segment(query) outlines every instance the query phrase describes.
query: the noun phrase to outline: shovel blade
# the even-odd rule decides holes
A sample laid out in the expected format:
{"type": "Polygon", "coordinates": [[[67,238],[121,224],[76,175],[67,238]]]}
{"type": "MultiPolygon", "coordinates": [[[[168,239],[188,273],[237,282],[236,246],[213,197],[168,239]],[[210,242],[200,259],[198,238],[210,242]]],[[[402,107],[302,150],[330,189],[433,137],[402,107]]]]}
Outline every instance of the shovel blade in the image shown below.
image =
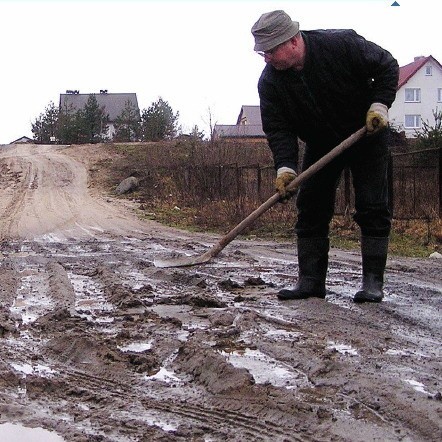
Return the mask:
{"type": "Polygon", "coordinates": [[[201,255],[189,256],[182,256],[170,258],[155,258],[154,263],[155,267],[161,268],[178,267],[186,267],[205,263],[209,261],[213,256],[207,252],[201,255]]]}

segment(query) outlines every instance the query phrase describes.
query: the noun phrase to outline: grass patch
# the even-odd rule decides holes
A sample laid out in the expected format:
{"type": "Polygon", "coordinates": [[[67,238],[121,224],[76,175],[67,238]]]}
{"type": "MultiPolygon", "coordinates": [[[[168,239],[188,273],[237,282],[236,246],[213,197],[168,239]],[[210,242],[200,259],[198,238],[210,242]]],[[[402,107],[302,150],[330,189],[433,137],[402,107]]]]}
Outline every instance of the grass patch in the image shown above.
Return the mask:
{"type": "MultiPolygon", "coordinates": [[[[150,206],[148,210],[141,210],[142,217],[159,222],[165,225],[195,232],[208,232],[222,235],[227,233],[237,224],[227,225],[226,218],[220,213],[215,220],[212,210],[210,219],[204,218],[200,209],[188,207],[180,208],[176,206],[166,205],[159,202],[155,206],[150,206]]],[[[435,236],[430,235],[431,242],[424,233],[427,227],[425,221],[413,221],[414,228],[410,231],[404,232],[404,222],[394,221],[390,237],[389,254],[406,257],[427,257],[433,252],[441,249],[439,242],[435,236]]],[[[289,241],[295,239],[294,229],[295,215],[291,219],[277,220],[275,216],[268,216],[267,220],[257,220],[255,224],[240,235],[244,238],[257,238],[276,241],[289,241]]],[[[360,246],[359,230],[358,226],[341,217],[335,217],[331,223],[330,241],[331,247],[347,250],[359,250],[360,246]]]]}
{"type": "MultiPolygon", "coordinates": [[[[140,216],[170,226],[192,231],[209,232],[223,235],[227,233],[259,206],[272,191],[273,178],[263,172],[262,179],[263,187],[265,176],[270,186],[263,188],[262,195],[253,194],[259,176],[252,172],[242,183],[246,188],[238,188],[240,176],[226,174],[214,181],[214,169],[210,168],[212,164],[256,164],[268,167],[271,161],[266,146],[198,146],[170,142],[166,143],[143,143],[102,145],[104,156],[91,167],[93,185],[112,194],[118,183],[135,172],[142,180],[138,191],[122,197],[132,199],[140,203],[140,216]],[[218,197],[218,187],[228,192],[222,199],[218,197]],[[188,163],[192,168],[182,169],[183,163],[188,163]],[[251,148],[254,154],[250,155],[251,148]]],[[[442,252],[442,224],[439,218],[431,220],[393,221],[389,252],[394,255],[413,257],[427,257],[434,251],[442,252]]],[[[294,228],[296,220],[296,211],[293,200],[286,204],[277,204],[256,220],[251,227],[242,232],[241,237],[279,241],[289,241],[295,239],[294,228]]],[[[330,240],[333,247],[349,250],[360,250],[360,230],[350,215],[334,217],[330,226],[330,240]]]]}

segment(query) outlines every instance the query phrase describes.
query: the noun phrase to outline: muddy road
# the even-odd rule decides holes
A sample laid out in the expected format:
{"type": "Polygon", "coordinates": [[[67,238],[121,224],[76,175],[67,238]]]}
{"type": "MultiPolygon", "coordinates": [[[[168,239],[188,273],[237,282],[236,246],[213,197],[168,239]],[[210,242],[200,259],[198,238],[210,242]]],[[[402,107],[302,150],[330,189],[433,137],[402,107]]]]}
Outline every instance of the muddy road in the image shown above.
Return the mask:
{"type": "Polygon", "coordinates": [[[273,293],[293,282],[297,268],[293,244],[235,240],[212,262],[198,267],[158,269],[153,264],[154,258],[173,252],[192,254],[204,252],[218,239],[208,235],[187,233],[138,220],[132,204],[105,196],[89,185],[88,170],[93,160],[74,148],[17,145],[0,148],[0,441],[6,425],[47,430],[66,441],[442,441],[442,319],[442,261],[388,258],[385,301],[378,305],[353,304],[352,297],[360,282],[359,253],[331,250],[327,300],[278,301],[273,293]]]}

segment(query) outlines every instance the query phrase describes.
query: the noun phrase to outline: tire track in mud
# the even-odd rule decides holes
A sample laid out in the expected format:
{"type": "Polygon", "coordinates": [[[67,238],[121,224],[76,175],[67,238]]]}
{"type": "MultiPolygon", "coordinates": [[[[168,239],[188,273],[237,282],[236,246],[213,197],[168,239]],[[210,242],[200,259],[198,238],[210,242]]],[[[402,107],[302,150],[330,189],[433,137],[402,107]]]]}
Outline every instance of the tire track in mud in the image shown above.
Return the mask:
{"type": "MultiPolygon", "coordinates": [[[[28,146],[21,146],[20,149],[11,151],[11,156],[8,156],[9,149],[5,149],[0,160],[7,165],[7,169],[16,171],[9,182],[8,193],[7,198],[9,202],[0,215],[0,238],[4,239],[15,238],[19,235],[20,228],[25,210],[33,200],[36,192],[40,186],[45,187],[45,181],[54,185],[54,181],[54,177],[63,173],[57,168],[62,167],[60,164],[52,165],[49,158],[39,155],[28,146]],[[43,165],[50,165],[51,174],[44,170],[43,165]]],[[[55,185],[58,189],[60,183],[56,181],[55,185]]],[[[5,196],[1,194],[1,200],[6,200],[5,196]]],[[[33,214],[36,218],[40,217],[38,213],[33,214]]],[[[65,167],[63,172],[67,173],[65,167]]]]}
{"type": "Polygon", "coordinates": [[[81,389],[87,390],[88,395],[100,395],[113,398],[117,396],[124,401],[132,401],[136,396],[146,410],[154,410],[167,413],[172,416],[172,421],[177,421],[176,417],[185,419],[184,423],[195,428],[210,428],[209,433],[223,432],[230,440],[234,440],[235,434],[241,434],[241,440],[303,440],[294,436],[288,437],[285,430],[275,423],[268,422],[264,424],[257,419],[256,415],[234,412],[221,408],[217,409],[207,403],[199,405],[190,401],[185,401],[183,397],[176,397],[169,404],[167,396],[160,400],[152,397],[147,394],[141,394],[140,390],[145,389],[146,385],[137,385],[136,380],[129,383],[118,382],[114,379],[108,379],[73,370],[67,367],[63,371],[63,378],[66,382],[65,390],[71,385],[81,385],[81,389]],[[233,434],[228,428],[234,428],[233,434]],[[179,403],[186,402],[184,406],[179,403]]]}
{"type": "Polygon", "coordinates": [[[2,223],[0,227],[0,238],[22,238],[33,239],[46,235],[51,239],[62,240],[68,238],[80,239],[86,236],[93,237],[106,233],[123,235],[132,231],[141,233],[148,230],[134,215],[98,197],[94,197],[89,193],[88,173],[83,164],[62,152],[67,147],[39,145],[30,146],[22,145],[5,147],[0,153],[1,168],[8,171],[8,187],[0,186],[0,207],[2,211],[2,223]]]}
{"type": "Polygon", "coordinates": [[[118,397],[124,401],[133,400],[134,395],[146,410],[154,410],[166,413],[172,416],[172,420],[176,421],[176,417],[184,418],[187,425],[198,426],[203,429],[210,428],[209,433],[223,432],[231,440],[235,440],[235,434],[241,434],[241,440],[274,440],[297,441],[306,440],[295,436],[287,436],[286,431],[275,423],[268,422],[264,423],[258,420],[256,416],[228,410],[221,408],[217,409],[209,404],[200,404],[186,402],[184,406],[179,402],[184,402],[183,398],[175,398],[170,404],[167,397],[161,400],[145,394],[140,394],[140,389],[146,385],[136,385],[136,382],[127,383],[117,382],[113,379],[92,376],[86,373],[67,368],[63,371],[67,386],[79,384],[83,390],[87,388],[87,394],[101,394],[109,392],[111,397],[118,397]]]}
{"type": "Polygon", "coordinates": [[[32,164],[21,159],[19,161],[20,165],[19,169],[21,170],[19,185],[17,187],[15,179],[12,183],[12,193],[10,193],[10,189],[8,187],[8,194],[9,201],[5,207],[2,210],[0,214],[0,240],[11,237],[17,229],[19,219],[19,215],[25,206],[26,199],[31,188],[35,180],[35,171],[33,171],[32,164]]]}
{"type": "MultiPolygon", "coordinates": [[[[50,262],[46,266],[50,274],[49,278],[52,289],[52,294],[57,301],[56,311],[67,302],[57,294],[66,292],[71,293],[72,289],[69,281],[66,277],[65,271],[63,266],[50,262]]],[[[116,280],[111,272],[101,269],[97,274],[101,277],[105,274],[104,281],[105,279],[104,286],[111,288],[109,293],[112,294],[114,289],[118,284],[116,280]],[[109,283],[109,279],[114,282],[109,283]]],[[[180,415],[184,417],[191,417],[195,420],[198,415],[198,410],[201,410],[205,408],[193,408],[186,412],[185,407],[180,407],[180,415]]],[[[102,377],[95,377],[94,380],[99,386],[102,382],[106,387],[106,380],[102,377]]],[[[255,426],[259,427],[256,423],[254,418],[249,418],[251,427],[255,426]]],[[[202,417],[198,418],[203,421],[206,419],[211,419],[211,415],[206,413],[204,419],[202,417]]],[[[252,439],[258,440],[263,436],[255,433],[252,439]]],[[[115,380],[110,380],[108,386],[110,387],[115,386],[115,380]]],[[[81,375],[80,383],[84,385],[85,374],[81,375]]],[[[251,431],[244,422],[244,427],[247,433],[251,433],[251,431]]],[[[54,320],[61,320],[55,314],[51,314],[54,320]]],[[[165,409],[162,405],[157,403],[156,408],[161,409],[165,409]]],[[[238,423],[235,427],[238,432],[241,427],[238,423]]],[[[217,421],[214,416],[212,420],[222,423],[222,418],[217,421]]],[[[70,372],[66,369],[63,369],[62,372],[70,372]]],[[[260,427],[260,431],[261,433],[265,430],[260,427]]],[[[239,415],[237,413],[235,418],[239,419],[239,415]]],[[[57,369],[60,361],[58,361],[56,365],[57,369]]],[[[90,375],[87,376],[90,382],[90,375]]],[[[170,410],[170,406],[165,408],[170,410]]],[[[217,412],[217,414],[222,414],[222,412],[217,412]]],[[[68,300],[72,297],[69,295],[68,300]]],[[[78,377],[78,372],[75,373],[78,377]]],[[[231,423],[229,420],[227,423],[231,423]]],[[[100,387],[102,390],[103,386],[100,387]]],[[[246,417],[243,418],[245,421],[246,417]]]]}
{"type": "MultiPolygon", "coordinates": [[[[2,420],[17,421],[58,431],[67,441],[82,442],[86,440],[119,441],[255,441],[327,441],[406,440],[439,441],[442,437],[440,428],[442,388],[440,309],[441,305],[440,268],[427,262],[421,272],[418,261],[394,260],[387,275],[387,297],[381,305],[355,305],[350,301],[361,271],[356,255],[331,251],[328,299],[280,303],[273,293],[293,281],[297,269],[291,245],[238,240],[238,249],[228,247],[212,264],[188,269],[157,269],[151,264],[157,253],[178,250],[188,254],[205,251],[213,239],[206,235],[191,235],[147,224],[137,232],[128,217],[131,229],[119,230],[126,217],[112,218],[112,211],[102,210],[119,228],[114,230],[79,223],[94,236],[59,237],[51,231],[37,240],[6,240],[0,243],[0,411],[2,420]]],[[[79,180],[68,166],[57,176],[52,162],[34,181],[33,186],[64,188],[53,194],[69,205],[69,183],[77,182],[84,192],[84,169],[79,180]]],[[[7,176],[16,186],[24,180],[13,173],[7,176]]]]}
{"type": "MultiPolygon", "coordinates": [[[[224,409],[208,409],[206,405],[191,404],[187,400],[186,405],[179,405],[176,401],[172,404],[168,404],[163,401],[155,400],[145,395],[142,401],[149,409],[152,408],[188,419],[194,422],[199,422],[199,426],[210,425],[211,431],[216,431],[215,425],[219,426],[219,431],[225,431],[226,425],[235,427],[235,432],[239,432],[251,440],[265,440],[268,438],[275,438],[277,435],[285,440],[301,440],[301,439],[284,436],[285,432],[279,428],[276,424],[269,426],[256,421],[256,417],[247,415],[243,413],[234,413],[224,409]]],[[[134,303],[130,300],[132,293],[128,290],[124,288],[120,280],[114,271],[102,266],[96,270],[95,275],[98,276],[103,285],[105,294],[108,300],[113,304],[117,306],[121,306],[122,300],[126,305],[129,298],[129,305],[134,303]]],[[[109,387],[115,384],[115,380],[106,380],[102,377],[98,378],[82,373],[81,378],[83,385],[87,375],[89,381],[98,381],[99,390],[103,388],[102,384],[108,383],[109,387]]],[[[124,393],[125,398],[133,396],[135,394],[140,395],[134,389],[133,385],[125,384],[118,382],[118,386],[124,393]]]]}
{"type": "MultiPolygon", "coordinates": [[[[120,321],[117,328],[128,328],[134,317],[141,316],[147,320],[154,319],[158,337],[168,333],[178,334],[182,326],[180,321],[171,321],[172,317],[162,319],[151,312],[147,317],[136,308],[152,305],[151,294],[159,287],[174,294],[169,298],[173,305],[191,299],[182,293],[176,296],[177,291],[190,291],[190,296],[195,296],[195,292],[211,290],[217,296],[226,297],[227,305],[240,293],[249,290],[254,296],[247,295],[233,308],[236,326],[240,332],[232,337],[238,337],[246,331],[256,336],[261,336],[257,346],[267,353],[294,366],[294,361],[298,355],[301,361],[317,361],[309,367],[302,362],[298,366],[318,388],[326,379],[330,379],[342,366],[333,362],[327,367],[326,360],[336,356],[336,352],[326,350],[327,320],[312,320],[316,331],[308,333],[305,327],[312,318],[303,318],[302,310],[283,310],[283,316],[273,316],[271,311],[260,310],[260,305],[273,306],[258,292],[263,289],[245,284],[227,284],[228,292],[222,293],[219,288],[220,282],[227,281],[226,276],[232,272],[232,268],[215,268],[213,278],[206,275],[204,290],[197,286],[201,281],[200,273],[191,274],[187,271],[157,271],[139,259],[141,250],[131,245],[132,258],[123,251],[123,245],[114,249],[111,255],[105,252],[106,247],[98,247],[94,241],[85,246],[96,251],[87,253],[88,257],[79,261],[65,244],[33,245],[28,249],[39,251],[39,256],[27,256],[29,266],[35,259],[42,268],[48,282],[49,292],[55,304],[42,322],[38,318],[33,327],[43,327],[37,335],[52,336],[61,343],[68,341],[75,342],[75,335],[70,334],[69,329],[80,331],[79,339],[89,339],[95,343],[102,341],[102,347],[108,346],[107,332],[96,323],[75,317],[73,329],[69,325],[71,315],[61,313],[67,305],[72,309],[74,299],[79,295],[72,284],[73,274],[82,274],[93,278],[102,289],[105,299],[113,305],[112,316],[120,321]],[[296,353],[291,342],[291,355],[285,357],[266,340],[265,333],[274,326],[299,335],[296,353]],[[134,290],[126,283],[137,271],[144,276],[143,285],[150,284],[150,290],[134,290]],[[132,276],[124,273],[126,268],[132,268],[132,276]],[[50,257],[57,255],[56,251],[60,251],[57,262],[50,257]],[[54,333],[57,329],[60,334],[58,339],[54,333]],[[322,361],[321,354],[329,355],[322,361]],[[41,256],[49,256],[45,261],[41,256]],[[105,265],[103,258],[109,259],[105,265]]],[[[269,421],[264,425],[259,417],[263,406],[253,405],[252,395],[245,401],[245,387],[239,384],[242,395],[235,400],[228,394],[203,393],[207,386],[197,381],[199,392],[205,399],[200,405],[190,392],[172,396],[171,404],[167,403],[168,387],[149,394],[139,393],[149,387],[130,375],[132,370],[125,369],[125,376],[131,378],[126,382],[118,379],[118,375],[112,370],[112,376],[108,379],[103,372],[91,373],[72,369],[69,350],[63,357],[63,349],[70,350],[63,343],[55,360],[48,356],[49,365],[61,373],[57,381],[60,391],[81,386],[90,396],[109,397],[118,396],[123,401],[129,401],[133,396],[142,403],[145,409],[168,413],[186,425],[200,428],[211,427],[208,434],[220,432],[234,436],[228,429],[234,426],[237,434],[242,434],[243,440],[269,440],[276,435],[283,440],[320,440],[305,433],[302,438],[295,435],[300,426],[299,417],[293,419],[292,425],[283,426],[284,413],[279,412],[275,421],[269,421]],[[238,402],[240,407],[250,408],[250,414],[230,411],[238,407],[238,402]],[[291,439],[286,434],[296,433],[291,439]],[[159,394],[163,396],[163,400],[158,399],[159,394]]],[[[341,391],[340,395],[348,399],[339,407],[366,418],[371,414],[370,420],[379,421],[393,432],[396,427],[387,419],[378,413],[367,398],[363,400],[341,391]]],[[[309,414],[322,413],[329,417],[335,404],[331,398],[322,397],[319,408],[310,394],[303,391],[303,408],[313,407],[309,414]]],[[[202,356],[208,347],[197,342],[213,339],[217,340],[215,330],[204,330],[191,333],[192,341],[196,342],[195,357],[202,356]],[[196,332],[202,335],[195,341],[193,336],[196,332]]],[[[316,303],[326,313],[344,323],[348,314],[336,305],[316,303]]],[[[188,344],[169,342],[167,348],[163,349],[154,370],[158,370],[164,359],[164,354],[169,354],[188,344]]],[[[247,340],[241,343],[235,339],[229,339],[220,346],[246,347],[252,345],[247,340]]],[[[118,355],[114,363],[127,365],[127,358],[117,352],[115,346],[111,350],[118,355]]],[[[359,317],[360,328],[371,326],[369,318],[359,317]]],[[[386,336],[389,330],[385,325],[377,330],[378,339],[383,340],[380,330],[386,336]]],[[[266,397],[255,385],[255,395],[266,397]]],[[[176,362],[171,365],[183,369],[183,362],[176,362]]],[[[342,336],[338,340],[349,343],[348,337],[342,336]]],[[[247,271],[243,281],[248,280],[251,271],[247,271]]],[[[195,379],[190,369],[183,371],[195,379]]],[[[134,337],[144,333],[137,330],[134,337]]],[[[73,251],[78,245],[72,243],[73,251]]],[[[151,330],[151,324],[145,330],[151,330]]],[[[60,399],[67,398],[61,394],[60,399]]]]}
{"type": "MultiPolygon", "coordinates": [[[[230,413],[225,410],[209,410],[203,405],[199,406],[188,403],[184,406],[176,403],[169,405],[142,394],[144,404],[147,408],[170,413],[184,419],[190,419],[194,426],[197,421],[199,426],[205,427],[209,425],[212,432],[220,431],[225,433],[227,428],[234,424],[235,431],[240,433],[249,440],[264,440],[272,434],[284,434],[281,430],[273,425],[267,430],[265,425],[256,422],[256,418],[239,413],[230,413]]],[[[52,321],[57,329],[61,321],[69,321],[69,315],[57,314],[67,306],[72,307],[74,291],[66,270],[64,266],[57,262],[50,261],[45,264],[45,270],[48,274],[50,292],[55,304],[50,314],[36,320],[34,327],[42,327],[42,333],[36,334],[48,334],[52,321]]],[[[80,385],[91,394],[103,394],[108,391],[112,391],[111,395],[119,395],[126,399],[135,395],[140,396],[139,390],[134,389],[133,380],[128,384],[111,379],[107,379],[101,375],[97,376],[69,368],[69,364],[63,363],[62,353],[58,353],[58,359],[49,365],[62,374],[62,378],[66,381],[66,389],[70,385],[80,385]]],[[[119,279],[111,269],[102,266],[94,270],[88,269],[89,273],[97,276],[103,286],[106,297],[115,304],[115,309],[119,308],[120,301],[130,294],[128,290],[124,288],[119,279]]],[[[32,381],[29,381],[28,385],[30,389],[32,381]]],[[[298,440],[287,438],[283,438],[287,440],[298,440]]],[[[72,341],[72,334],[68,339],[72,341]]],[[[61,382],[59,377],[57,384],[61,382]]]]}

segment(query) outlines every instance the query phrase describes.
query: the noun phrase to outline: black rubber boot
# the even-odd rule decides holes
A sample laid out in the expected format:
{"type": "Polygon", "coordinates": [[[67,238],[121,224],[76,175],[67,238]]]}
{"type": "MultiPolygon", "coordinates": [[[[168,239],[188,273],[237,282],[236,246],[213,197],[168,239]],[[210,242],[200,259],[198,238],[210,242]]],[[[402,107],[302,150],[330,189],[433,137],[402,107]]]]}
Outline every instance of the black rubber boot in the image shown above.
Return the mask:
{"type": "Polygon", "coordinates": [[[363,236],[361,239],[362,269],[363,273],[362,278],[362,289],[356,293],[353,300],[357,303],[370,302],[380,302],[383,298],[383,293],[384,273],[386,264],[388,248],[388,238],[380,237],[371,237],[363,236]]]}
{"type": "Polygon", "coordinates": [[[304,299],[312,297],[325,298],[326,292],[325,283],[328,264],[329,238],[298,238],[297,244],[298,252],[299,277],[295,289],[282,289],[277,295],[280,300],[285,300],[304,299]]]}

